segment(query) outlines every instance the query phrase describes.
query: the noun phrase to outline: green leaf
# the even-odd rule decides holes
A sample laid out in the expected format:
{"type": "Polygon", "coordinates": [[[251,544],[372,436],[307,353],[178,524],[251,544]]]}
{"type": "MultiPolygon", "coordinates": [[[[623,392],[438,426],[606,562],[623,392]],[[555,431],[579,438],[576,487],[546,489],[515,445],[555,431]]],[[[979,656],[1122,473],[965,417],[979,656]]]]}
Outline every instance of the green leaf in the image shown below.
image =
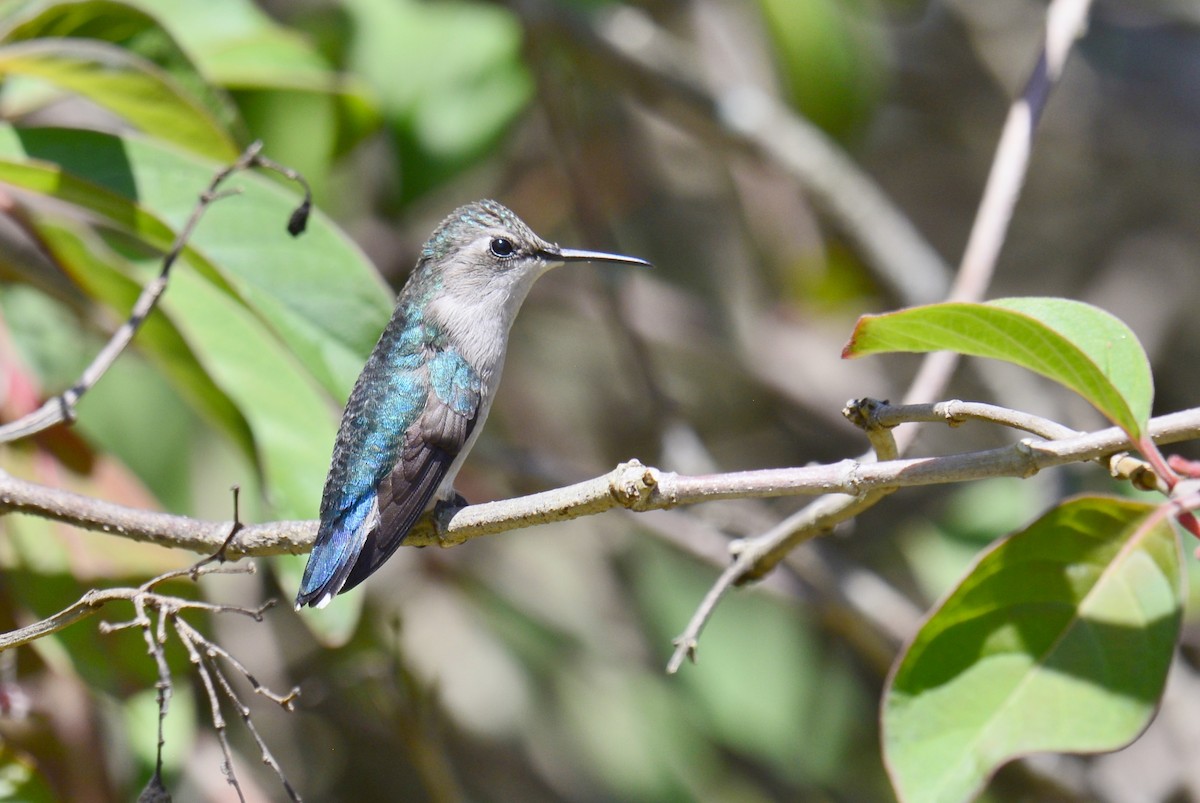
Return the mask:
{"type": "Polygon", "coordinates": [[[20,76],[36,78],[81,95],[118,115],[145,133],[210,158],[229,161],[237,157],[239,149],[224,127],[168,75],[152,64],[118,47],[104,43],[79,39],[45,39],[0,46],[0,77],[20,76]]]}
{"type": "Polygon", "coordinates": [[[1165,519],[1151,525],[1152,505],[1103,497],[1079,497],[1063,504],[986,553],[965,579],[929,617],[895,667],[883,700],[882,721],[885,758],[898,796],[904,801],[962,801],[974,796],[998,767],[1013,758],[1036,752],[1095,752],[1116,750],[1134,739],[1150,722],[1163,689],[1182,621],[1181,547],[1165,519]]]}
{"type": "MultiPolygon", "coordinates": [[[[191,56],[155,16],[131,5],[113,0],[36,0],[32,2],[8,5],[0,20],[0,30],[4,43],[51,38],[87,39],[110,43],[153,63],[163,70],[194,99],[238,141],[245,140],[244,126],[232,101],[211,83],[193,61],[191,56]]],[[[162,0],[155,0],[152,6],[155,14],[163,15],[162,0]]],[[[211,3],[200,4],[201,11],[211,14],[211,3]]]]}
{"type": "MultiPolygon", "coordinates": [[[[259,446],[271,504],[277,515],[288,518],[314,518],[336,431],[336,412],[295,359],[253,313],[194,271],[176,270],[162,304],[215,382],[233,399],[249,423],[259,446]]],[[[230,483],[247,484],[254,478],[230,478],[230,483]]]]}
{"type": "MultiPolygon", "coordinates": [[[[301,239],[288,236],[284,227],[298,199],[262,175],[242,173],[230,182],[241,194],[213,205],[196,231],[185,257],[219,284],[223,282],[270,327],[327,391],[344,400],[390,313],[392,296],[365,255],[325,216],[315,210],[301,239]]],[[[208,185],[217,167],[138,138],[118,138],[94,132],[56,129],[13,129],[0,126],[0,180],[55,197],[97,213],[157,249],[165,250],[193,209],[200,191],[208,185]]]]}
{"type": "MultiPolygon", "coordinates": [[[[254,440],[247,421],[229,397],[212,379],[169,317],[160,308],[145,320],[133,343],[134,347],[147,355],[155,366],[203,418],[225,433],[246,457],[257,464],[254,440]]],[[[84,235],[76,226],[38,216],[31,219],[45,245],[54,255],[58,263],[89,296],[103,302],[117,318],[127,317],[142,289],[141,284],[133,279],[133,268],[98,239],[84,235]]]]}
{"type": "Polygon", "coordinates": [[[1150,414],[1153,398],[1153,381],[1147,356],[1132,331],[1111,314],[1083,302],[1051,298],[1010,298],[984,303],[941,303],[860,318],[843,352],[843,358],[889,352],[926,352],[946,350],[968,355],[995,358],[1016,364],[1049,378],[1080,394],[1135,439],[1142,433],[1150,414]]]}
{"type": "MultiPolygon", "coordinates": [[[[81,326],[78,316],[72,314],[68,308],[57,303],[49,296],[27,286],[0,283],[0,315],[24,366],[39,385],[42,392],[58,392],[73,384],[99,348],[99,341],[81,326]]],[[[16,365],[10,370],[24,370],[16,365]]]]}
{"type": "MultiPolygon", "coordinates": [[[[251,427],[277,514],[293,517],[314,516],[335,430],[335,409],[316,385],[343,399],[386,320],[390,296],[364,256],[324,216],[314,213],[303,239],[289,238],[283,229],[296,200],[266,178],[241,174],[234,183],[244,192],[213,206],[173,274],[161,306],[213,384],[230,399],[251,427]]],[[[189,215],[199,191],[208,184],[214,167],[137,139],[121,139],[79,130],[0,130],[0,180],[76,204],[103,217],[110,225],[160,249],[170,240],[170,230],[157,215],[178,226],[189,215]]],[[[157,260],[151,260],[140,272],[140,282],[157,272],[157,260]]],[[[229,478],[246,484],[254,478],[229,478]]]]}
{"type": "MultiPolygon", "coordinates": [[[[310,94],[322,96],[331,102],[337,126],[336,154],[342,154],[379,126],[380,119],[375,102],[364,82],[354,74],[337,71],[309,38],[278,24],[253,3],[246,0],[207,0],[203,4],[190,0],[154,0],[152,8],[167,30],[186,47],[208,80],[223,87],[240,92],[278,91],[284,95],[310,94]]],[[[258,136],[278,148],[268,132],[255,128],[258,136]]],[[[245,106],[246,113],[253,113],[251,106],[245,106]]]]}

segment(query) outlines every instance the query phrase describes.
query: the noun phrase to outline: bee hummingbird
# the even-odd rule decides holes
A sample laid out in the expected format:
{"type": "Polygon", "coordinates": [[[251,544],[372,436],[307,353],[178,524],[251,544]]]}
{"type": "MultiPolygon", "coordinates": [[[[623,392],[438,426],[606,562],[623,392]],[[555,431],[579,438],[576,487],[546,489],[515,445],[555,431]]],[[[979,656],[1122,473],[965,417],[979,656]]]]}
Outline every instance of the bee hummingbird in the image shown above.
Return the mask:
{"type": "Polygon", "coordinates": [[[533,282],[550,268],[566,262],[587,261],[650,265],[643,259],[612,254],[562,248],[539,237],[507,207],[486,199],[456,209],[437,228],[422,248],[417,265],[400,293],[391,318],[355,384],[342,417],[321,501],[319,530],[294,604],[323,607],[337,594],[355,587],[381,566],[399,546],[422,513],[455,495],[452,483],[481,430],[498,388],[512,323],[533,282]]]}

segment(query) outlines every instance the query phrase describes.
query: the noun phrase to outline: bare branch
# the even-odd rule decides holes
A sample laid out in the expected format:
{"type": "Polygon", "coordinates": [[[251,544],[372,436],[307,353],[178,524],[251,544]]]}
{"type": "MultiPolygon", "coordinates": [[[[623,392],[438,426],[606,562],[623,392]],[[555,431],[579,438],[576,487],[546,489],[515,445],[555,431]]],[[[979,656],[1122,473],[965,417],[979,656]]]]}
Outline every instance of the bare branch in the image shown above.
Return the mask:
{"type": "Polygon", "coordinates": [[[76,603],[58,614],[35,624],[0,636],[0,652],[62,629],[115,600],[127,601],[134,607],[134,618],[124,622],[100,622],[100,630],[105,633],[134,628],[139,628],[157,668],[158,748],[155,772],[138,800],[170,799],[162,780],[162,752],[165,742],[163,728],[173,690],[171,676],[164,649],[170,625],[185,648],[207,692],[214,726],[224,754],[222,772],[243,800],[243,794],[234,771],[232,751],[226,735],[226,724],[221,713],[218,689],[231,700],[259,748],[264,762],[273,769],[291,800],[300,801],[299,797],[253,724],[250,709],[242,703],[217,659],[223,659],[249,682],[254,691],[290,711],[299,691],[293,688],[287,695],[279,695],[266,688],[228,651],[211,641],[180,617],[181,612],[196,610],[215,613],[238,613],[262,622],[264,610],[274,605],[273,600],[256,609],[191,600],[158,593],[154,589],[165,581],[187,578],[195,579],[206,574],[254,573],[254,565],[229,566],[203,561],[191,568],[164,573],[135,588],[117,588],[89,592],[76,603]],[[157,613],[157,627],[151,619],[150,611],[157,613]]]}
{"type": "MultiPolygon", "coordinates": [[[[52,616],[22,628],[0,634],[0,653],[11,648],[29,643],[44,636],[60,631],[73,624],[98,612],[106,604],[116,601],[132,602],[140,598],[152,599],[157,607],[172,607],[176,611],[184,608],[205,610],[212,612],[240,611],[241,609],[193,600],[186,600],[154,594],[150,589],[164,581],[213,573],[233,574],[254,573],[254,565],[239,566],[207,566],[194,573],[190,569],[161,575],[136,588],[126,587],[92,590],[86,593],[75,603],[52,616]]],[[[146,625],[142,617],[137,617],[127,622],[118,624],[102,623],[102,629],[107,632],[146,625]]]]}
{"type": "MultiPolygon", "coordinates": [[[[154,657],[157,673],[156,687],[158,711],[156,754],[156,764],[150,786],[165,787],[162,780],[163,758],[163,749],[165,744],[164,725],[173,691],[170,671],[163,646],[166,634],[165,630],[168,614],[164,609],[159,609],[157,634],[151,628],[148,621],[142,628],[142,633],[147,644],[148,652],[154,657]]],[[[144,601],[139,598],[134,601],[140,616],[145,618],[144,601]]]]}
{"type": "Polygon", "coordinates": [[[1056,0],[1047,9],[1046,32],[1043,50],[1022,94],[1010,107],[980,204],[949,299],[954,300],[978,300],[986,293],[1017,201],[1027,173],[1035,128],[1044,110],[1051,91],[1061,75],[1072,44],[1085,30],[1091,0],[1056,0]]]}
{"type": "MultiPolygon", "coordinates": [[[[996,262],[1027,172],[1035,128],[1044,110],[1051,91],[1061,75],[1072,44],[1085,31],[1091,0],[1054,0],[1047,9],[1045,38],[1042,52],[1021,96],[1012,103],[996,150],[991,169],[957,274],[947,300],[954,301],[980,301],[985,297],[993,276],[996,262]]],[[[904,398],[905,403],[922,403],[942,395],[958,363],[959,355],[953,352],[936,352],[925,357],[904,398]]],[[[912,434],[902,433],[898,439],[902,453],[911,444],[912,434]]]]}
{"type": "MultiPolygon", "coordinates": [[[[407,546],[453,546],[477,537],[624,508],[639,512],[719,500],[827,494],[844,494],[855,497],[869,491],[961,482],[997,477],[1027,477],[1051,467],[1100,459],[1132,448],[1124,431],[1116,427],[1054,440],[1025,439],[1013,445],[947,456],[892,460],[875,463],[847,460],[825,465],[701,475],[684,475],[666,472],[631,461],[602,476],[573,485],[528,496],[459,508],[438,518],[426,515],[406,538],[407,546]]],[[[233,524],[130,508],[18,479],[0,470],[0,512],[22,512],[120,536],[201,553],[212,553],[224,543],[233,524]]],[[[311,520],[274,522],[244,526],[227,549],[227,558],[303,553],[311,548],[318,524],[311,520]]],[[[1150,422],[1149,433],[1158,444],[1200,438],[1199,408],[1158,417],[1150,422]]],[[[74,621],[91,613],[90,607],[108,599],[108,591],[60,613],[74,621]]],[[[822,509],[812,513],[812,520],[826,522],[830,513],[822,509]]],[[[1035,419],[1012,413],[1015,419],[1040,428],[1035,419]]],[[[945,422],[943,414],[929,418],[945,422]]]]}
{"type": "Polygon", "coordinates": [[[245,802],[245,797],[233,767],[233,756],[227,733],[227,726],[221,711],[220,702],[208,663],[196,644],[181,627],[179,619],[173,619],[176,632],[200,678],[208,699],[212,724],[217,734],[223,756],[221,770],[228,784],[234,788],[240,801],[245,802]]]}
{"type": "MultiPolygon", "coordinates": [[[[104,532],[136,540],[203,553],[214,553],[227,538],[234,521],[208,521],[170,514],[127,507],[63,490],[20,480],[0,470],[0,511],[27,513],[63,522],[86,529],[104,532]]],[[[310,546],[315,533],[315,522],[285,522],[245,526],[227,552],[230,559],[250,554],[260,555],[304,552],[310,546]]]]}
{"type": "Polygon", "coordinates": [[[886,402],[873,404],[869,411],[870,420],[879,426],[894,427],[903,423],[946,423],[953,427],[970,420],[986,421],[1030,433],[1049,440],[1070,438],[1082,434],[1077,431],[1046,418],[986,403],[951,400],[930,404],[892,405],[886,402]]]}
{"type": "Polygon", "coordinates": [[[287,710],[292,710],[292,702],[300,692],[295,688],[287,695],[282,696],[265,689],[232,655],[215,643],[210,641],[186,622],[175,617],[173,621],[178,636],[187,648],[201,675],[206,691],[209,695],[214,721],[225,756],[223,766],[227,779],[241,797],[242,793],[233,768],[232,757],[225,732],[226,727],[213,684],[230,700],[259,749],[262,761],[274,771],[290,800],[299,802],[301,798],[291,784],[254,725],[249,707],[242,702],[217,659],[219,657],[227,661],[252,684],[255,692],[273,700],[287,710]]]}
{"type": "Polygon", "coordinates": [[[676,650],[667,667],[669,673],[676,672],[685,656],[694,661],[700,633],[718,602],[732,587],[760,578],[771,570],[799,544],[859,514],[897,489],[884,488],[855,495],[827,494],[786,519],[760,536],[733,542],[730,547],[735,557],[734,561],[717,579],[692,617],[683,634],[675,640],[676,650]]]}

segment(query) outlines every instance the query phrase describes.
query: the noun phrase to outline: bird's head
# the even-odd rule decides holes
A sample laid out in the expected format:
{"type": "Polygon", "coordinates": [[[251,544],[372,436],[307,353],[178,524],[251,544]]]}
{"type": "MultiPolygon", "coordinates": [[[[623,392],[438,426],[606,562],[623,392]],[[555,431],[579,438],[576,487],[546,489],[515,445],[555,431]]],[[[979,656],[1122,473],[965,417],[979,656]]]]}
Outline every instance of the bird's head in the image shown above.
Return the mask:
{"type": "Polygon", "coordinates": [[[418,271],[425,271],[440,292],[479,302],[488,299],[500,306],[519,305],[535,280],[549,269],[567,262],[607,262],[649,266],[648,262],[638,258],[608,253],[562,248],[541,238],[512,211],[495,201],[483,200],[463,206],[453,212],[439,225],[422,250],[418,271]]]}

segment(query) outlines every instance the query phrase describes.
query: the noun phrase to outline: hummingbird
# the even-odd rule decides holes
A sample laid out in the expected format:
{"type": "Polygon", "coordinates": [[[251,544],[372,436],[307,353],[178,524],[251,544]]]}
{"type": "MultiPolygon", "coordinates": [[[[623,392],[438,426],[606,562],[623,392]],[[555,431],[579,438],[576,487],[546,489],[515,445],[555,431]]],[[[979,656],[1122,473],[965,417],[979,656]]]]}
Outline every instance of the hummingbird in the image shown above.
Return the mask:
{"type": "Polygon", "coordinates": [[[354,386],[342,416],[321,500],[319,530],[295,602],[297,610],[304,606],[324,607],[334,596],[360,584],[393,554],[422,514],[443,502],[465,503],[453,488],[454,479],[482,429],[499,385],[512,322],[535,280],[552,268],[567,262],[603,262],[650,266],[644,259],[608,253],[562,248],[539,237],[508,208],[490,199],[459,207],[438,226],[422,248],[415,268],[399,294],[394,311],[354,386]]]}

